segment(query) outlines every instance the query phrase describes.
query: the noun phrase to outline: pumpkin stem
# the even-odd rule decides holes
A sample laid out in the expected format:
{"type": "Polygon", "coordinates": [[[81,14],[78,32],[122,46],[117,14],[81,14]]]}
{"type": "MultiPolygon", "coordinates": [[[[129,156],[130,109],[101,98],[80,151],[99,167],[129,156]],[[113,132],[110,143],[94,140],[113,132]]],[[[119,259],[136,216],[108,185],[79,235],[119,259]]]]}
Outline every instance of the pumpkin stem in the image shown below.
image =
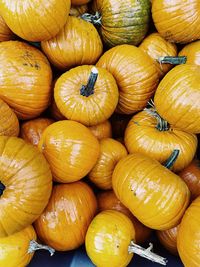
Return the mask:
{"type": "Polygon", "coordinates": [[[131,243],[128,248],[128,252],[130,253],[134,253],[139,255],[140,256],[152,261],[158,263],[162,265],[166,265],[167,263],[167,259],[162,257],[158,255],[153,252],[152,253],[153,245],[152,243],[149,243],[149,247],[146,249],[134,243],[134,241],[131,241],[131,243]]]}
{"type": "Polygon", "coordinates": [[[156,108],[145,108],[144,110],[150,115],[156,118],[157,122],[156,129],[160,131],[167,131],[169,130],[169,126],[168,122],[161,117],[157,112],[155,109],[156,108]]]}
{"type": "Polygon", "coordinates": [[[0,197],[2,195],[6,187],[5,186],[1,181],[0,183],[0,197]]]}
{"type": "Polygon", "coordinates": [[[180,150],[178,149],[174,149],[174,150],[170,156],[165,163],[164,166],[169,169],[173,166],[178,157],[180,150]]]}
{"type": "Polygon", "coordinates": [[[170,56],[166,56],[164,57],[160,57],[156,60],[161,64],[166,63],[175,65],[184,64],[186,63],[187,59],[187,57],[185,56],[180,56],[176,57],[170,56]]]}
{"type": "Polygon", "coordinates": [[[87,97],[94,93],[94,86],[96,82],[98,75],[98,71],[96,67],[93,67],[92,69],[88,80],[87,85],[82,85],[81,90],[80,88],[80,93],[82,96],[86,96],[87,97]]]}
{"type": "Polygon", "coordinates": [[[102,18],[99,12],[96,12],[95,15],[94,15],[87,13],[82,14],[80,17],[84,20],[93,24],[94,25],[102,26],[101,25],[101,18],[102,18]]]}
{"type": "Polygon", "coordinates": [[[44,245],[42,245],[38,243],[34,240],[31,240],[29,246],[28,253],[33,253],[37,250],[43,249],[49,251],[51,257],[52,256],[53,256],[55,252],[55,249],[51,248],[51,247],[44,245]]]}

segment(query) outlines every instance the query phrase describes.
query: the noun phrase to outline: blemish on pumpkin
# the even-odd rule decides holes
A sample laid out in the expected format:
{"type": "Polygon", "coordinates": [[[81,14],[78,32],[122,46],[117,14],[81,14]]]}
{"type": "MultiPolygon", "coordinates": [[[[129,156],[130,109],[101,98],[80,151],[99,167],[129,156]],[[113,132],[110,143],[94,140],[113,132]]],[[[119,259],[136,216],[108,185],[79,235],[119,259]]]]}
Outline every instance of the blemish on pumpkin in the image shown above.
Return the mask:
{"type": "Polygon", "coordinates": [[[140,124],[138,122],[134,121],[132,122],[138,126],[140,126],[140,124]]]}

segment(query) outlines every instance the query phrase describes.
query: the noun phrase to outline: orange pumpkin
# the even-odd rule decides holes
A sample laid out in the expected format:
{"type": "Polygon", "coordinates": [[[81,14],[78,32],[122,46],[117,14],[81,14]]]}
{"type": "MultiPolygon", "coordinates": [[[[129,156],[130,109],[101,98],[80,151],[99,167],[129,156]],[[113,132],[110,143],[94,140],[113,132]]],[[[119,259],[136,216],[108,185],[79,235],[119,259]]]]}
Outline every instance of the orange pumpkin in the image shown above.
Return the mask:
{"type": "Polygon", "coordinates": [[[69,69],[76,66],[90,64],[95,64],[101,55],[102,54],[103,46],[99,35],[97,31],[93,25],[77,17],[69,16],[69,17],[65,25],[59,33],[53,38],[46,41],[41,42],[41,46],[43,51],[47,56],[49,60],[53,65],[62,70],[69,69]]]}
{"type": "Polygon", "coordinates": [[[192,203],[186,211],[181,222],[178,232],[177,241],[178,252],[181,259],[185,267],[199,267],[200,265],[200,256],[199,252],[200,240],[200,216],[199,218],[200,210],[200,197],[197,197],[192,203]]]}
{"type": "Polygon", "coordinates": [[[100,140],[104,138],[111,138],[112,136],[112,130],[111,123],[107,120],[99,124],[92,126],[88,127],[93,134],[94,134],[96,138],[100,140]]]}
{"type": "Polygon", "coordinates": [[[36,231],[40,239],[57,250],[61,251],[65,251],[72,250],[81,246],[84,242],[87,229],[96,212],[97,208],[97,204],[95,196],[93,192],[89,186],[85,183],[81,182],[71,183],[72,184],[56,185],[54,186],[51,198],[44,212],[34,224],[36,231]]]}
{"type": "Polygon", "coordinates": [[[171,42],[182,43],[187,43],[191,42],[200,38],[200,4],[199,0],[175,0],[171,1],[165,0],[161,0],[157,1],[152,1],[152,15],[154,24],[158,32],[167,40],[171,42]]]}
{"type": "Polygon", "coordinates": [[[41,136],[45,128],[54,122],[52,119],[46,118],[40,117],[42,118],[39,118],[27,121],[21,124],[20,135],[26,142],[30,143],[35,146],[38,146],[41,136]]]}
{"type": "Polygon", "coordinates": [[[187,64],[191,64],[200,65],[200,41],[196,41],[194,42],[193,42],[189,44],[185,45],[179,53],[178,55],[181,56],[186,56],[187,58],[186,64],[187,62],[187,64]]]}
{"type": "Polygon", "coordinates": [[[88,174],[95,164],[99,155],[99,143],[97,139],[91,132],[88,128],[78,122],[67,120],[56,122],[48,126],[44,131],[41,137],[40,141],[38,145],[39,150],[43,153],[50,165],[55,182],[56,181],[65,183],[72,182],[79,180],[88,174]]]}
{"type": "Polygon", "coordinates": [[[50,112],[52,118],[56,120],[65,120],[66,118],[62,115],[57,106],[55,102],[54,97],[49,108],[50,112]]]}
{"type": "Polygon", "coordinates": [[[13,234],[23,229],[37,219],[44,209],[48,202],[51,193],[52,185],[52,177],[49,166],[41,153],[35,148],[21,139],[16,137],[10,137],[0,136],[0,178],[1,176],[0,185],[0,238],[13,234]]]}
{"type": "Polygon", "coordinates": [[[100,141],[100,154],[96,163],[88,175],[88,178],[98,187],[105,190],[107,189],[111,189],[112,187],[112,174],[115,167],[115,166],[119,160],[127,155],[127,151],[124,145],[123,145],[119,142],[111,138],[105,138],[101,140],[100,141]]]}
{"type": "Polygon", "coordinates": [[[188,188],[181,178],[163,166],[157,161],[143,154],[135,153],[127,156],[120,160],[116,166],[113,173],[112,180],[113,189],[117,197],[133,214],[141,223],[153,229],[162,230],[170,229],[178,224],[189,202],[190,197],[190,193],[188,188]]]}
{"type": "Polygon", "coordinates": [[[14,38],[14,34],[13,33],[9,28],[5,22],[1,15],[0,16],[0,42],[4,41],[8,41],[14,38]]]}
{"type": "Polygon", "coordinates": [[[62,28],[66,22],[68,17],[70,6],[70,0],[48,0],[50,1],[42,0],[39,1],[35,0],[25,0],[17,1],[13,7],[13,3],[6,0],[0,0],[0,6],[1,14],[4,19],[9,27],[12,31],[23,39],[34,42],[38,41],[47,40],[55,36],[62,28]]]}
{"type": "Polygon", "coordinates": [[[48,61],[44,55],[37,49],[25,43],[17,41],[9,41],[5,42],[0,42],[0,98],[4,100],[15,112],[20,119],[30,119],[39,116],[47,107],[49,105],[51,89],[52,75],[51,69],[48,61]]]}
{"type": "Polygon", "coordinates": [[[80,122],[87,126],[91,126],[96,125],[103,122],[109,118],[112,114],[117,106],[118,98],[118,88],[115,80],[111,74],[106,70],[98,67],[98,68],[88,65],[84,65],[71,69],[67,72],[61,75],[58,79],[55,85],[54,92],[55,101],[58,108],[64,116],[68,119],[80,122]]]}
{"type": "Polygon", "coordinates": [[[158,82],[158,74],[156,68],[153,63],[153,60],[140,49],[134,46],[128,45],[121,45],[113,48],[104,53],[101,57],[97,63],[97,67],[102,67],[108,70],[114,77],[117,82],[119,89],[119,100],[117,108],[117,113],[131,114],[140,110],[144,108],[151,97],[154,93],[158,82]]]}
{"type": "Polygon", "coordinates": [[[125,144],[129,153],[133,153],[137,152],[148,155],[164,164],[171,154],[174,149],[178,149],[179,153],[178,157],[173,165],[172,170],[176,172],[181,170],[185,168],[192,160],[196,152],[197,146],[197,139],[196,135],[185,132],[175,128],[171,127],[152,109],[148,109],[140,112],[133,116],[128,125],[125,132],[125,144]]]}
{"type": "Polygon", "coordinates": [[[69,15],[78,17],[87,12],[88,10],[88,5],[86,4],[83,4],[79,5],[71,5],[71,6],[70,10],[69,15]]]}
{"type": "Polygon", "coordinates": [[[121,212],[131,219],[135,229],[135,239],[137,243],[138,244],[142,243],[148,239],[151,233],[151,229],[149,228],[148,228],[138,221],[132,214],[117,198],[113,191],[109,190],[109,191],[102,192],[97,195],[98,211],[100,212],[106,210],[116,210],[121,212]]]}
{"type": "Polygon", "coordinates": [[[5,136],[18,136],[19,132],[19,122],[17,117],[10,107],[2,100],[0,98],[0,136],[4,135],[5,136]]]}
{"type": "Polygon", "coordinates": [[[86,4],[91,0],[71,0],[71,4],[74,5],[82,5],[86,4]]]}

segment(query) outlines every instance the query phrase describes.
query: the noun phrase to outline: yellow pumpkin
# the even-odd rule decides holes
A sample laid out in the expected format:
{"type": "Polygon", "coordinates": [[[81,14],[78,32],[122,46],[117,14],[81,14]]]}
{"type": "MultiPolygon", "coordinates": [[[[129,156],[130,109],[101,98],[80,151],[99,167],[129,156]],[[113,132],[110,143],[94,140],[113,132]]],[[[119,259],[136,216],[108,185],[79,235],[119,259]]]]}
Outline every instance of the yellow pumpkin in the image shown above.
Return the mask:
{"type": "Polygon", "coordinates": [[[111,138],[112,136],[112,129],[110,121],[107,120],[99,124],[92,126],[88,127],[93,134],[100,140],[104,138],[111,138]]]}
{"type": "Polygon", "coordinates": [[[9,28],[5,22],[1,15],[0,16],[0,42],[4,41],[8,41],[14,38],[14,34],[13,33],[9,28]]]}
{"type": "Polygon", "coordinates": [[[187,58],[186,64],[194,64],[200,66],[200,40],[197,40],[197,41],[190,43],[184,46],[181,50],[178,55],[181,56],[186,56],[187,58]]]}

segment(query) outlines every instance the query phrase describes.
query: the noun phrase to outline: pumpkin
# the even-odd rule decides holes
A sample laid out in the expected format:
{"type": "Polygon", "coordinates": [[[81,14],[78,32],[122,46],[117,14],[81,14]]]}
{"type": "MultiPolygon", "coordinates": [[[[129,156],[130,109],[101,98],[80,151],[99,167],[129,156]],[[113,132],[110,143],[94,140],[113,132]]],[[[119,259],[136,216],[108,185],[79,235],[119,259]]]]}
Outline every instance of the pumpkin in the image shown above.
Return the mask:
{"type": "Polygon", "coordinates": [[[57,106],[55,102],[54,98],[53,98],[50,106],[49,107],[50,114],[53,119],[56,120],[65,120],[66,118],[62,115],[57,106]]]}
{"type": "Polygon", "coordinates": [[[71,0],[71,4],[74,5],[82,5],[86,4],[91,0],[71,0]]]}
{"type": "Polygon", "coordinates": [[[20,131],[20,135],[26,142],[30,143],[35,146],[38,146],[42,133],[46,127],[53,123],[54,122],[53,120],[48,118],[41,117],[39,118],[27,121],[22,123],[20,131]]]}
{"type": "Polygon", "coordinates": [[[199,40],[194,42],[193,42],[184,46],[181,50],[178,55],[181,56],[186,56],[187,58],[187,62],[185,63],[189,64],[193,64],[200,65],[200,42],[199,40]]]}
{"type": "Polygon", "coordinates": [[[148,239],[151,233],[151,229],[148,228],[139,222],[132,214],[117,198],[113,191],[109,190],[108,191],[102,192],[97,195],[98,211],[100,212],[106,210],[116,210],[121,212],[131,219],[135,229],[135,239],[137,243],[138,244],[142,243],[148,239]]]}
{"type": "Polygon", "coordinates": [[[72,4],[70,10],[69,15],[78,17],[87,12],[88,11],[88,7],[87,4],[83,4],[79,5],[73,5],[72,7],[72,4]]]}
{"type": "Polygon", "coordinates": [[[0,16],[0,42],[4,41],[8,41],[14,38],[14,34],[13,33],[9,28],[5,22],[1,15],[0,16]]]}
{"type": "Polygon", "coordinates": [[[4,135],[5,136],[18,136],[19,132],[19,122],[17,117],[10,107],[2,100],[0,98],[0,136],[4,135]]]}
{"type": "Polygon", "coordinates": [[[36,241],[36,237],[37,237],[34,229],[31,224],[24,229],[19,232],[16,233],[7,237],[1,238],[0,239],[0,251],[1,255],[0,260],[0,266],[13,267],[23,267],[28,265],[31,260],[33,256],[35,251],[39,249],[44,249],[48,250],[53,256],[55,250],[51,248],[43,245],[38,244],[36,241]]]}
{"type": "Polygon", "coordinates": [[[190,197],[190,193],[188,188],[181,178],[163,166],[157,161],[145,155],[138,153],[134,153],[125,157],[118,162],[113,172],[112,181],[113,189],[117,197],[132,213],[139,221],[150,228],[158,230],[166,230],[176,226],[179,222],[189,202],[190,197]]]}
{"type": "Polygon", "coordinates": [[[96,125],[103,122],[109,118],[112,114],[117,106],[118,98],[118,88],[115,80],[111,74],[106,70],[102,68],[98,68],[88,65],[84,65],[71,69],[60,76],[57,81],[55,85],[54,92],[54,96],[56,104],[61,113],[68,119],[72,120],[77,121],[87,126],[91,126],[96,125]]]}
{"type": "Polygon", "coordinates": [[[107,120],[99,124],[92,126],[88,127],[93,134],[94,134],[96,138],[100,140],[104,138],[111,138],[112,136],[112,129],[110,121],[107,120]]]}
{"type": "Polygon", "coordinates": [[[128,124],[128,123],[132,117],[132,115],[127,115],[115,113],[111,116],[110,120],[112,127],[112,129],[113,137],[117,139],[120,138],[122,138],[123,140],[125,130],[128,124]]]}
{"type": "Polygon", "coordinates": [[[100,154],[96,163],[88,175],[88,178],[98,187],[105,190],[107,189],[111,189],[112,187],[112,174],[115,167],[115,166],[119,160],[127,155],[127,151],[125,147],[119,142],[111,138],[105,138],[101,140],[100,141],[100,154]]]}
{"type": "Polygon", "coordinates": [[[51,168],[52,173],[55,181],[63,183],[67,183],[77,181],[86,176],[95,164],[99,155],[100,148],[99,147],[99,143],[97,139],[91,132],[88,128],[81,124],[77,122],[69,120],[65,120],[56,122],[50,125],[44,130],[38,145],[39,150],[41,151],[49,163],[51,168]]]}
{"type": "Polygon", "coordinates": [[[47,56],[49,60],[53,65],[62,70],[69,69],[76,66],[90,64],[95,64],[101,55],[103,48],[102,42],[98,33],[94,26],[92,24],[85,21],[80,18],[72,16],[69,16],[67,22],[59,33],[53,38],[46,41],[41,42],[41,46],[43,51],[47,56]]]}
{"type": "Polygon", "coordinates": [[[140,49],[134,46],[128,45],[119,45],[109,50],[103,54],[97,63],[97,66],[107,69],[111,73],[112,73],[118,85],[119,89],[119,100],[116,112],[126,114],[131,114],[136,112],[144,108],[151,97],[154,93],[156,89],[158,82],[158,74],[155,66],[152,59],[145,53],[140,49]]]}
{"type": "Polygon", "coordinates": [[[55,185],[53,191],[51,198],[45,210],[39,218],[34,225],[39,238],[47,244],[51,246],[55,249],[61,251],[65,251],[72,250],[81,246],[84,242],[87,229],[91,221],[95,215],[97,208],[97,204],[95,196],[92,190],[86,183],[78,181],[74,183],[69,184],[55,185]]]}
{"type": "Polygon", "coordinates": [[[149,0],[143,0],[139,1],[135,0],[120,1],[112,0],[103,0],[105,1],[98,0],[94,0],[92,8],[94,15],[86,14],[88,13],[82,15],[82,18],[93,23],[94,25],[98,25],[100,33],[104,42],[107,46],[112,47],[117,45],[124,44],[138,45],[142,40],[148,31],[148,27],[150,18],[150,4],[149,0]]]}
{"type": "Polygon", "coordinates": [[[160,83],[155,93],[154,99],[155,107],[160,116],[167,121],[174,128],[178,128],[184,131],[194,133],[200,133],[200,107],[199,103],[200,95],[200,67],[195,65],[184,64],[175,67],[167,73],[160,83]]]}
{"type": "Polygon", "coordinates": [[[187,43],[191,42],[200,38],[200,2],[197,0],[176,0],[172,1],[164,0],[158,1],[152,1],[152,15],[154,24],[157,30],[161,35],[162,37],[171,42],[182,43],[187,43]]]}
{"type": "Polygon", "coordinates": [[[23,229],[37,219],[44,209],[48,202],[51,193],[52,185],[52,177],[49,166],[46,161],[43,155],[35,148],[21,139],[16,137],[12,137],[0,136],[0,178],[1,176],[0,185],[0,238],[13,234],[23,229]]]}
{"type": "Polygon", "coordinates": [[[195,159],[185,168],[179,174],[179,175],[184,181],[187,185],[191,193],[191,199],[194,199],[200,196],[200,160],[196,159],[195,159]]]}
{"type": "Polygon", "coordinates": [[[199,267],[200,265],[200,256],[199,252],[200,240],[200,220],[199,216],[200,210],[200,197],[197,197],[192,203],[186,211],[181,222],[178,232],[177,241],[178,252],[181,259],[185,267],[199,267]]]}
{"type": "Polygon", "coordinates": [[[49,103],[50,99],[52,76],[52,72],[48,61],[44,55],[37,49],[25,43],[18,41],[9,41],[5,42],[0,42],[0,98],[4,100],[15,112],[20,119],[29,119],[34,118],[40,115],[47,107],[49,103]]]}
{"type": "Polygon", "coordinates": [[[152,108],[147,110],[142,111],[133,116],[128,125],[125,132],[125,139],[124,137],[125,144],[129,153],[133,153],[137,152],[148,155],[162,163],[165,163],[174,149],[178,149],[179,153],[178,157],[173,166],[172,171],[177,172],[185,168],[192,160],[196,152],[197,146],[197,139],[196,135],[185,132],[167,124],[152,108]]]}
{"type": "Polygon", "coordinates": [[[127,216],[120,212],[115,210],[105,210],[96,215],[89,226],[87,231],[85,243],[86,251],[89,257],[93,263],[97,266],[110,266],[111,262],[113,267],[120,267],[118,266],[127,267],[133,256],[133,253],[136,253],[144,257],[153,261],[161,263],[164,265],[167,265],[165,259],[151,252],[151,247],[146,250],[135,244],[135,230],[133,225],[131,221],[127,216]]]}
{"type": "Polygon", "coordinates": [[[5,0],[0,0],[0,6],[1,14],[7,24],[12,31],[23,39],[35,42],[49,39],[55,36],[62,28],[66,22],[68,17],[70,6],[70,0],[52,0],[48,1],[44,0],[36,1],[38,0],[25,0],[17,1],[14,7],[12,2],[5,0]]]}

